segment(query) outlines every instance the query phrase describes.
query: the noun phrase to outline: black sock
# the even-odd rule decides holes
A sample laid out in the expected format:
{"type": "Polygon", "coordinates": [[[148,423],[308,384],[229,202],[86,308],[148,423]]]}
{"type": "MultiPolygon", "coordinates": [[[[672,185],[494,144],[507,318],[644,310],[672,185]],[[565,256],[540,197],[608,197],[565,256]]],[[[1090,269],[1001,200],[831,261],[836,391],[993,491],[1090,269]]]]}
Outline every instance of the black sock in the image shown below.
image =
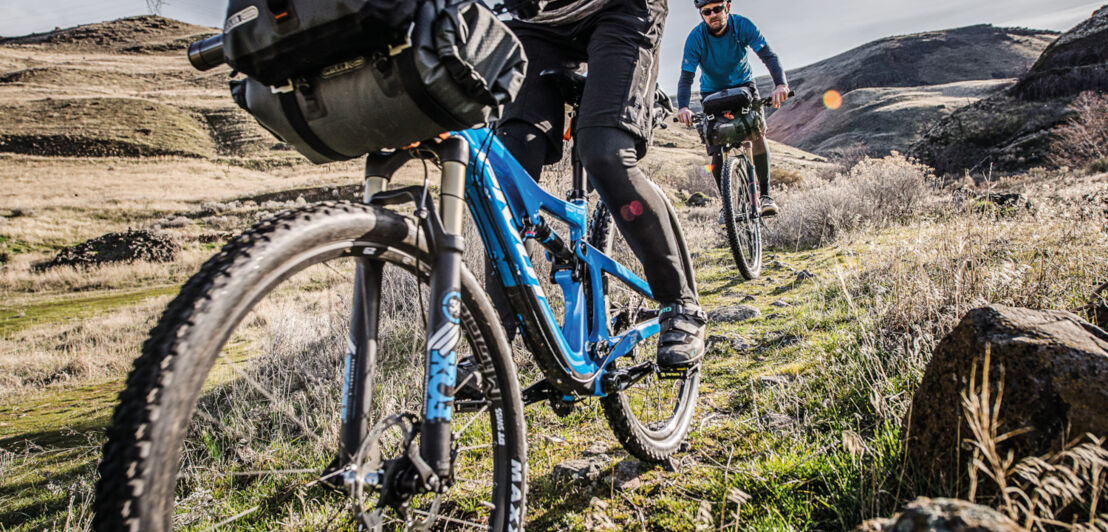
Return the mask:
{"type": "Polygon", "coordinates": [[[760,192],[763,195],[768,194],[769,188],[769,155],[767,151],[766,153],[753,155],[753,162],[755,167],[756,175],[758,176],[760,192]]]}

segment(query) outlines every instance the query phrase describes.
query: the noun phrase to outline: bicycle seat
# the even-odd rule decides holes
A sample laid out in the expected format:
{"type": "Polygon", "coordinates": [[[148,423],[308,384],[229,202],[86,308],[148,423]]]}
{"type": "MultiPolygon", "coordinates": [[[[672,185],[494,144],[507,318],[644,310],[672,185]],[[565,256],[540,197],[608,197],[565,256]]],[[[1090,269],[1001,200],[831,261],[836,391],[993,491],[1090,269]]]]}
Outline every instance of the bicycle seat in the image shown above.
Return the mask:
{"type": "Polygon", "coordinates": [[[586,76],[570,70],[562,69],[546,69],[539,73],[539,78],[547,83],[552,83],[557,89],[561,95],[564,102],[575,107],[580,104],[584,89],[586,80],[586,76]]]}

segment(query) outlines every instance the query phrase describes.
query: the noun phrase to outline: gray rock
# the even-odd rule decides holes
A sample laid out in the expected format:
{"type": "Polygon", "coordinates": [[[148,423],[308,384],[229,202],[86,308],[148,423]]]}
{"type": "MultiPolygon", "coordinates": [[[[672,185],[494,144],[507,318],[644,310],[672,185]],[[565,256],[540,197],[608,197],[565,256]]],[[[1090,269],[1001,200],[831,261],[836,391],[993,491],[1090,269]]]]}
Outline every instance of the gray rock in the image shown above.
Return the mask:
{"type": "Polygon", "coordinates": [[[688,206],[696,207],[700,207],[707,206],[710,202],[710,198],[705,194],[701,192],[696,192],[690,196],[686,202],[688,206]]]}
{"type": "Polygon", "coordinates": [[[628,490],[637,488],[642,485],[642,481],[639,477],[641,472],[645,469],[642,462],[629,458],[618,463],[613,469],[613,473],[610,479],[616,488],[628,490]]]}
{"type": "Polygon", "coordinates": [[[816,276],[806,269],[800,271],[796,273],[796,281],[803,281],[808,279],[812,279],[816,276]]]}
{"type": "MultiPolygon", "coordinates": [[[[1053,452],[1066,435],[1108,435],[1108,417],[1103,414],[1108,401],[1108,333],[1068,312],[1060,311],[1040,311],[995,305],[971,310],[951,332],[939,342],[912,402],[907,428],[909,456],[928,478],[951,485],[956,478],[965,474],[970,453],[958,453],[958,436],[971,434],[961,408],[961,394],[968,386],[972,367],[983,362],[987,347],[990,352],[990,379],[994,390],[1003,375],[1004,391],[998,422],[998,434],[1029,427],[1032,431],[999,442],[1001,457],[1012,451],[1016,459],[1053,452]]],[[[979,367],[976,378],[981,379],[983,372],[979,367]]]]}
{"type": "Polygon", "coordinates": [[[783,299],[778,299],[771,303],[771,307],[772,306],[779,308],[785,308],[793,305],[788,301],[783,299]]]}
{"type": "Polygon", "coordinates": [[[1004,515],[993,509],[961,500],[940,498],[934,499],[920,497],[905,506],[904,511],[891,518],[870,520],[857,527],[854,532],[1016,532],[1022,530],[1017,524],[1004,515]]]}
{"type": "Polygon", "coordinates": [[[771,260],[767,265],[767,269],[774,270],[778,270],[795,271],[794,268],[779,260],[771,260]]]}
{"type": "Polygon", "coordinates": [[[715,334],[707,336],[706,345],[710,353],[713,352],[718,353],[728,345],[734,350],[740,352],[744,351],[752,347],[751,343],[746,339],[738,335],[730,335],[715,334]]]}
{"type": "Polygon", "coordinates": [[[738,323],[762,316],[759,310],[748,305],[738,305],[718,308],[708,313],[708,318],[709,322],[716,323],[738,323]]]}
{"type": "Polygon", "coordinates": [[[756,298],[750,295],[746,295],[740,300],[744,303],[747,303],[752,302],[756,300],[756,298]]]}
{"type": "Polygon", "coordinates": [[[594,481],[600,478],[611,460],[607,455],[596,455],[589,457],[569,460],[561,463],[554,466],[552,474],[555,480],[577,480],[594,481]]]}

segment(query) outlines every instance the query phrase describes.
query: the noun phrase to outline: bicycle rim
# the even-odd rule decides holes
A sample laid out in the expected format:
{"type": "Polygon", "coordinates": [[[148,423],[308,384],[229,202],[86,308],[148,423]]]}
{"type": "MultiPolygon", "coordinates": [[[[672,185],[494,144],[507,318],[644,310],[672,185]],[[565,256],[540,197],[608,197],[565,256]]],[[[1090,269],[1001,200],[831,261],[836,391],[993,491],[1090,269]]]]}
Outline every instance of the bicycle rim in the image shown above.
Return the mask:
{"type": "MultiPolygon", "coordinates": [[[[642,460],[660,463],[677,451],[687,432],[695,407],[699,383],[699,371],[693,371],[684,379],[661,379],[656,373],[652,373],[623,391],[601,398],[602,408],[613,432],[628,451],[642,460]]],[[[652,309],[652,303],[618,282],[609,282],[606,278],[604,285],[610,321],[610,333],[622,333],[650,315],[643,312],[652,309]]],[[[603,205],[596,210],[590,229],[590,243],[605,253],[641,276],[641,266],[612,222],[610,212],[603,205]]],[[[655,342],[651,339],[643,342],[630,354],[614,362],[614,370],[653,360],[656,356],[655,342]]]]}
{"type": "MultiPolygon", "coordinates": [[[[376,504],[375,492],[367,489],[358,500],[326,484],[342,485],[341,477],[332,473],[341,445],[339,435],[351,299],[355,261],[383,264],[378,302],[381,308],[369,425],[394,413],[422,413],[425,320],[428,304],[426,256],[399,235],[415,223],[368,206],[344,204],[309,208],[281,215],[285,219],[265,222],[231,243],[189,282],[155,328],[121,398],[111,430],[97,492],[97,528],[106,530],[134,524],[145,530],[194,529],[352,528],[355,502],[372,509],[376,504]]],[[[471,297],[477,283],[463,271],[462,334],[458,357],[477,360],[477,397],[461,407],[454,417],[457,482],[439,499],[437,528],[506,529],[514,487],[522,491],[522,481],[513,484],[512,463],[525,464],[517,386],[512,382],[502,333],[481,324],[491,307],[471,297]]],[[[385,427],[376,434],[383,458],[400,457],[408,428],[398,425],[385,427]]],[[[411,519],[425,518],[433,507],[431,495],[420,495],[411,500],[411,519]]],[[[386,528],[404,526],[398,515],[389,512],[381,523],[386,528]]]]}
{"type": "Polygon", "coordinates": [[[722,173],[720,184],[726,232],[729,246],[734,259],[743,277],[748,280],[757,279],[761,269],[761,241],[759,219],[753,199],[756,192],[751,188],[752,166],[746,157],[727,157],[722,173]]]}

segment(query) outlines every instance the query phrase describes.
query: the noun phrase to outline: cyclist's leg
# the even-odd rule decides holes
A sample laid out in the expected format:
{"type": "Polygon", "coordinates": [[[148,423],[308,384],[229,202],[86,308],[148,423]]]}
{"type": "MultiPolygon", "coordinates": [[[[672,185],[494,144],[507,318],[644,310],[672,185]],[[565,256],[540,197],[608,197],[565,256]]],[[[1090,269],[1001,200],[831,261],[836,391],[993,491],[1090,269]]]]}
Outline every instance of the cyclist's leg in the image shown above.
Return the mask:
{"type": "Polygon", "coordinates": [[[772,216],[778,214],[778,206],[769,193],[770,181],[770,169],[769,152],[765,136],[753,141],[752,160],[758,180],[760,197],[761,215],[766,216],[772,216]]]}
{"type": "Polygon", "coordinates": [[[582,160],[602,200],[609,208],[617,225],[627,241],[629,246],[643,265],[644,272],[657,300],[667,303],[672,302],[697,303],[697,295],[685,275],[685,266],[676,235],[680,228],[678,222],[670,219],[665,198],[637,166],[636,139],[627,130],[611,127],[591,127],[578,131],[578,147],[582,160]]]}
{"type": "MultiPolygon", "coordinates": [[[[513,156],[537,182],[540,178],[543,165],[555,162],[562,156],[562,132],[565,126],[564,103],[556,88],[542,81],[538,75],[547,68],[576,68],[581,62],[573,58],[575,53],[566,42],[570,39],[559,29],[514,21],[508,24],[520,39],[528,56],[529,63],[525,79],[517,98],[505,107],[504,113],[496,128],[496,135],[513,156]]],[[[518,324],[511,306],[493,271],[491,261],[485,257],[485,286],[511,341],[518,330],[518,324]]]]}
{"type": "Polygon", "coordinates": [[[640,261],[656,298],[665,305],[659,348],[659,364],[667,366],[688,366],[698,362],[703,353],[703,314],[699,308],[692,266],[682,248],[679,223],[661,192],[637,166],[637,159],[643,155],[651,134],[651,107],[657,73],[658,48],[667,11],[665,0],[616,0],[596,16],[588,44],[589,75],[582,101],[578,130],[578,144],[582,160],[602,198],[613,213],[617,226],[640,261]]]}

